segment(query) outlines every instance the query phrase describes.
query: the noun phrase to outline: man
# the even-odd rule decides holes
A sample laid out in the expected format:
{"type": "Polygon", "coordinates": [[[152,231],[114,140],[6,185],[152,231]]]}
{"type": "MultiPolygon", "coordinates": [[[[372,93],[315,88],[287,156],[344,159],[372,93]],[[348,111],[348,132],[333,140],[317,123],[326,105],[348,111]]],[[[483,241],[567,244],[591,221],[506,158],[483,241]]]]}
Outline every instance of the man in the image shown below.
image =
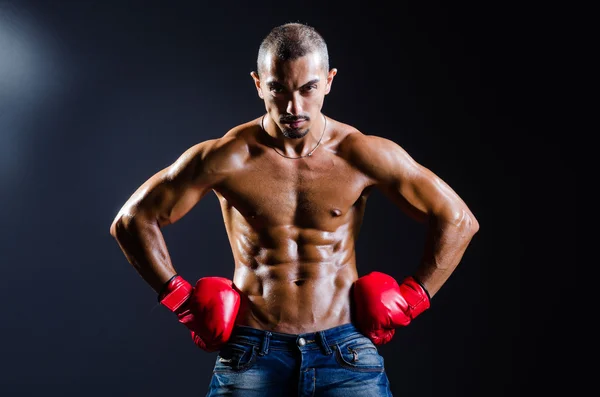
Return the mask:
{"type": "Polygon", "coordinates": [[[445,182],[410,157],[400,146],[390,140],[366,134],[321,113],[325,95],[329,94],[337,69],[330,69],[326,43],[314,28],[297,22],[275,27],[260,44],[256,72],[251,73],[259,97],[264,100],[266,114],[231,129],[220,138],[204,141],[188,149],[170,166],[158,172],[138,188],[117,215],[110,229],[128,260],[158,295],[158,300],[188,328],[196,345],[207,351],[219,351],[207,395],[262,396],[391,396],[389,382],[377,346],[391,341],[395,328],[405,326],[430,306],[430,300],[450,277],[480,225],[465,203],[445,182]],[[355,246],[367,199],[373,188],[378,188],[402,210],[428,226],[424,254],[413,275],[406,275],[398,282],[392,275],[376,272],[357,277],[355,246]],[[219,277],[203,277],[193,285],[174,270],[160,229],[179,220],[210,190],[218,196],[235,262],[233,281],[219,277]]]}

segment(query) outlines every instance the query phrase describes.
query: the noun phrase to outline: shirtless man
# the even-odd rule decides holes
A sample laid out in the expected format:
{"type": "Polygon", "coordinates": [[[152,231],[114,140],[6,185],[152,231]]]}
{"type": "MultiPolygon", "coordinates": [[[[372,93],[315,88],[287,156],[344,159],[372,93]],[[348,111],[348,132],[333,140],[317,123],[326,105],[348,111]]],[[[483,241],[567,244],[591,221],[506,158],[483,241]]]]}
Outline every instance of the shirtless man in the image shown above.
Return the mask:
{"type": "Polygon", "coordinates": [[[207,351],[219,351],[207,395],[261,396],[390,396],[389,381],[376,346],[391,341],[395,328],[405,326],[430,306],[430,301],[455,269],[480,225],[465,203],[445,182],[409,156],[400,146],[390,140],[364,133],[321,113],[324,98],[330,91],[337,69],[330,69],[327,47],[322,37],[311,27],[297,22],[275,27],[260,45],[256,71],[251,74],[259,96],[264,100],[266,114],[233,128],[220,138],[200,142],[187,150],[173,164],[156,173],[138,188],[115,217],[110,230],[129,261],[157,294],[158,300],[188,328],[196,345],[207,351]],[[428,226],[424,253],[414,272],[398,282],[391,276],[376,271],[359,278],[357,273],[355,247],[367,199],[373,188],[379,189],[403,211],[428,226]],[[175,271],[160,229],[179,220],[211,190],[218,196],[235,262],[233,281],[219,277],[203,277],[193,285],[175,271]]]}

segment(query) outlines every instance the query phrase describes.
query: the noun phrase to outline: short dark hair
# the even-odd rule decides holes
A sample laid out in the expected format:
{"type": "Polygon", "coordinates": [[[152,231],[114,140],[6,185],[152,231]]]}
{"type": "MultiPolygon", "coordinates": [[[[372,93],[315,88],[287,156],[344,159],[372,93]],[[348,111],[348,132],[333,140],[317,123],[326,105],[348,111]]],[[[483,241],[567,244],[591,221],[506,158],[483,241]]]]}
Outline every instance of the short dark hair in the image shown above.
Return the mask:
{"type": "Polygon", "coordinates": [[[263,39],[259,48],[257,63],[257,69],[259,76],[264,68],[264,61],[267,54],[272,54],[281,61],[292,60],[299,58],[315,51],[320,54],[324,69],[327,73],[329,70],[329,57],[326,43],[322,36],[315,28],[305,24],[296,22],[290,22],[273,28],[267,36],[263,39]]]}

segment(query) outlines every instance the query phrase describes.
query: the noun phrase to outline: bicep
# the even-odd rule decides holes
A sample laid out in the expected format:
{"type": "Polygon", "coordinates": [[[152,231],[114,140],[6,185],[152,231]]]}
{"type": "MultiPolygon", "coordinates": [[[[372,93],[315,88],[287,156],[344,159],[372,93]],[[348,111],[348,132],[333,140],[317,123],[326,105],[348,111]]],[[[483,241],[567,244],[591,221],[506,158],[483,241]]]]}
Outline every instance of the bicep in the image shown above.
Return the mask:
{"type": "Polygon", "coordinates": [[[431,215],[448,219],[453,219],[461,216],[461,208],[464,204],[451,187],[439,177],[427,168],[415,163],[404,167],[408,169],[390,171],[390,176],[380,183],[379,187],[384,194],[415,219],[422,221],[431,215]]]}
{"type": "Polygon", "coordinates": [[[434,216],[446,219],[451,222],[461,218],[468,209],[465,204],[455,191],[441,178],[429,169],[415,161],[403,148],[389,140],[375,137],[372,142],[366,146],[368,151],[372,151],[368,168],[376,186],[389,198],[405,212],[416,220],[423,221],[429,216],[434,216]]]}
{"type": "Polygon", "coordinates": [[[142,184],[130,198],[121,211],[121,215],[129,218],[138,217],[152,222],[156,221],[159,226],[164,226],[175,222],[189,212],[212,187],[212,181],[209,175],[204,174],[203,153],[204,147],[200,144],[189,149],[184,153],[171,165],[159,171],[142,184]]]}

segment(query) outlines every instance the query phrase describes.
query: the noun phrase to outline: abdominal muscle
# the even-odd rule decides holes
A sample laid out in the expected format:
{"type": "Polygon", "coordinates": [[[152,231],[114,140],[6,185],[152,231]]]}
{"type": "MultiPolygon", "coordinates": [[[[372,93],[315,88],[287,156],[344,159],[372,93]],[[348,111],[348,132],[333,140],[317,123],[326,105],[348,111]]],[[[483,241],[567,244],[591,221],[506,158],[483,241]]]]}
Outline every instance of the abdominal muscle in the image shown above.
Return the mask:
{"type": "Polygon", "coordinates": [[[357,276],[353,245],[346,233],[342,233],[347,238],[340,240],[339,235],[314,231],[302,233],[296,229],[296,233],[280,233],[275,246],[263,247],[246,234],[233,236],[234,255],[236,259],[236,266],[233,283],[241,291],[241,302],[236,324],[267,330],[293,334],[318,331],[349,323],[351,319],[350,289],[357,276]],[[299,245],[298,238],[292,240],[291,235],[310,237],[301,240],[309,240],[299,245]]]}

